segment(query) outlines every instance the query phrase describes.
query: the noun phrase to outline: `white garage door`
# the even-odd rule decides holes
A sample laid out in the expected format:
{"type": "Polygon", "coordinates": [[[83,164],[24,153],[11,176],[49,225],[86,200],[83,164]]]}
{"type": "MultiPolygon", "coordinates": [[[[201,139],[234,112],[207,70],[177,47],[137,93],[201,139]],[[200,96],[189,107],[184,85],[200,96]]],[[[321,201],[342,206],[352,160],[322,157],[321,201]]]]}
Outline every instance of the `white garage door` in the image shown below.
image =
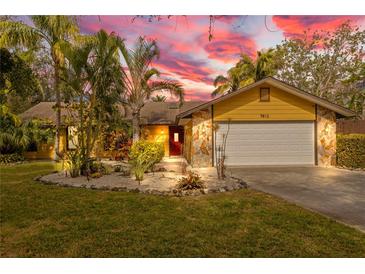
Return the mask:
{"type": "Polygon", "coordinates": [[[226,144],[226,165],[314,165],[314,122],[231,122],[230,124],[221,122],[215,134],[216,145],[222,144],[222,137],[227,131],[229,125],[229,131],[226,144]]]}

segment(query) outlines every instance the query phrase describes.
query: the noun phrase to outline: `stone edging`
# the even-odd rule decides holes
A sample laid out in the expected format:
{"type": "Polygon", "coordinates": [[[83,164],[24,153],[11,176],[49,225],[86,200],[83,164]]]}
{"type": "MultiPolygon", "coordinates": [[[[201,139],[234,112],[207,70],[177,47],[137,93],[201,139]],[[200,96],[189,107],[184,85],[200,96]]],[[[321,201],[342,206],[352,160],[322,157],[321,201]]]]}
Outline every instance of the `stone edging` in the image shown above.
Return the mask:
{"type": "Polygon", "coordinates": [[[54,185],[63,187],[82,188],[94,190],[107,191],[121,191],[128,192],[149,194],[161,196],[174,196],[178,197],[189,196],[195,196],[204,195],[212,193],[219,193],[231,191],[248,188],[248,184],[241,179],[233,177],[228,178],[237,182],[232,186],[224,186],[217,188],[208,188],[192,190],[185,190],[173,189],[169,191],[161,191],[153,189],[142,189],[138,188],[116,187],[112,187],[92,185],[88,185],[84,184],[80,186],[76,186],[72,184],[68,183],[55,182],[42,178],[45,176],[39,176],[33,179],[45,185],[54,185]]]}

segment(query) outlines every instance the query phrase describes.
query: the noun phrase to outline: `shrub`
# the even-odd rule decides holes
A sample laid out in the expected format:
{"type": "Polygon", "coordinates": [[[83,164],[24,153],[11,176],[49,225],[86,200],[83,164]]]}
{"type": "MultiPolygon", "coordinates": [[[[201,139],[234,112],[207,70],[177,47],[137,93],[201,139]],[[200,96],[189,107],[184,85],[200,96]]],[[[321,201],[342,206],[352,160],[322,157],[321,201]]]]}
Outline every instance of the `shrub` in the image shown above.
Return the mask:
{"type": "Polygon", "coordinates": [[[24,157],[20,154],[16,153],[11,153],[13,154],[0,154],[0,163],[3,164],[15,163],[16,162],[24,161],[24,157]]]}
{"type": "Polygon", "coordinates": [[[66,152],[65,153],[65,158],[64,163],[65,161],[65,167],[68,172],[69,172],[71,177],[76,177],[80,175],[81,165],[81,157],[79,152],[77,151],[79,150],[70,150],[66,152]]]}
{"type": "Polygon", "coordinates": [[[161,161],[164,155],[164,148],[162,143],[156,143],[144,140],[140,140],[132,144],[129,156],[133,171],[136,177],[136,180],[140,181],[143,180],[143,175],[147,170],[152,169],[155,164],[161,161]]]}
{"type": "Polygon", "coordinates": [[[118,165],[119,166],[115,166],[114,168],[114,172],[121,172],[122,171],[122,167],[118,165]]]}
{"type": "Polygon", "coordinates": [[[337,137],[337,165],[340,166],[352,168],[365,168],[365,134],[348,134],[344,135],[340,134],[337,137]]]}
{"type": "Polygon", "coordinates": [[[191,190],[200,189],[204,188],[204,184],[200,176],[199,175],[195,173],[190,171],[187,176],[188,177],[182,177],[179,181],[176,187],[177,189],[184,190],[191,190]]]}
{"type": "Polygon", "coordinates": [[[99,172],[93,172],[95,173],[91,173],[90,177],[93,178],[99,178],[103,176],[103,174],[99,172]]]}
{"type": "Polygon", "coordinates": [[[106,174],[106,168],[102,163],[95,160],[92,160],[90,164],[90,172],[91,174],[96,173],[106,174]]]}
{"type": "Polygon", "coordinates": [[[35,120],[30,121],[25,123],[21,123],[20,119],[16,115],[10,116],[10,114],[5,115],[0,112],[0,154],[20,154],[28,149],[35,151],[37,147],[36,145],[37,143],[46,142],[53,140],[53,129],[49,128],[44,128],[42,122],[35,120]]]}
{"type": "Polygon", "coordinates": [[[98,178],[104,175],[110,174],[112,172],[111,168],[106,165],[105,165],[98,161],[94,158],[90,158],[88,162],[87,161],[83,161],[83,162],[80,169],[81,171],[81,175],[85,176],[90,175],[90,177],[94,178],[98,178]],[[89,164],[89,168],[88,170],[87,164],[89,164]]]}

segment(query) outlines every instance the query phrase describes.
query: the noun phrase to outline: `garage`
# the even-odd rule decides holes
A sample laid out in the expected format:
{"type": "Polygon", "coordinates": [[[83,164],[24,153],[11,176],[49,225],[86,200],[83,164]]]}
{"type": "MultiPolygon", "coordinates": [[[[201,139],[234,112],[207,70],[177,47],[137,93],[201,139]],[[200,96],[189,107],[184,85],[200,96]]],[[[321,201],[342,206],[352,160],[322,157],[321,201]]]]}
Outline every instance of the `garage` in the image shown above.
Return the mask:
{"type": "Polygon", "coordinates": [[[223,143],[223,135],[228,133],[226,144],[226,164],[231,166],[238,165],[315,165],[314,121],[287,122],[219,122],[214,138],[217,146],[223,143]]]}
{"type": "Polygon", "coordinates": [[[225,162],[226,166],[254,166],[261,165],[274,166],[293,165],[312,166],[316,165],[328,167],[336,165],[336,119],[354,117],[356,113],[341,106],[297,88],[272,77],[268,77],[261,80],[192,108],[177,115],[177,123],[188,120],[184,125],[184,129],[190,143],[185,143],[184,154],[191,167],[210,167],[215,165],[216,150],[218,146],[222,144],[223,136],[229,128],[226,145],[225,162]]]}

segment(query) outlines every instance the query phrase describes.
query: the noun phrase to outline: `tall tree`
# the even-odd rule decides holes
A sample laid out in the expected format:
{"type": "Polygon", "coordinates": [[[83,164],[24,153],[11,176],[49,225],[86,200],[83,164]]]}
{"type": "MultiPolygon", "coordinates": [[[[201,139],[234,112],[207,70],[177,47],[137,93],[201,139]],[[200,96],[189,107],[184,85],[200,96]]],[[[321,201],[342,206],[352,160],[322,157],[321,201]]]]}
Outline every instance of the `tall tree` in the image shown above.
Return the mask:
{"type": "Polygon", "coordinates": [[[275,72],[277,70],[277,66],[275,60],[276,56],[276,52],[275,49],[271,48],[267,50],[262,50],[257,52],[257,57],[255,67],[255,81],[258,81],[268,76],[272,76],[275,72]]]}
{"type": "Polygon", "coordinates": [[[347,22],[339,26],[334,32],[316,31],[312,33],[307,32],[301,37],[296,39],[286,40],[281,44],[277,46],[277,61],[280,68],[276,73],[276,77],[290,84],[321,97],[325,98],[360,112],[365,99],[365,95],[362,84],[365,80],[365,54],[364,50],[365,32],[347,22]]]}
{"type": "Polygon", "coordinates": [[[54,70],[54,90],[56,99],[56,103],[55,107],[56,111],[56,127],[55,156],[56,160],[59,153],[61,114],[61,102],[60,79],[61,67],[64,61],[64,57],[60,49],[60,42],[71,39],[74,35],[78,33],[78,27],[75,17],[71,16],[31,16],[32,26],[20,22],[5,20],[7,21],[0,21],[0,46],[9,47],[20,46],[35,50],[35,51],[46,47],[48,53],[52,58],[54,70]]]}
{"type": "Polygon", "coordinates": [[[42,89],[40,84],[36,76],[33,72],[30,66],[21,58],[15,52],[11,52],[5,48],[0,48],[0,105],[7,105],[10,111],[16,113],[24,111],[20,105],[16,110],[10,103],[11,99],[16,97],[23,98],[22,102],[25,102],[28,98],[32,98],[38,96],[42,93],[42,89]]]}
{"type": "Polygon", "coordinates": [[[123,40],[113,33],[108,34],[103,30],[101,30],[93,36],[80,37],[80,41],[76,46],[69,43],[62,43],[61,48],[66,58],[65,66],[64,67],[65,71],[63,80],[66,82],[72,93],[71,98],[74,98],[74,104],[70,105],[70,112],[76,111],[78,115],[74,115],[73,124],[77,125],[78,145],[82,160],[85,160],[87,169],[89,160],[95,144],[102,134],[100,134],[106,123],[118,111],[116,103],[120,101],[120,96],[123,92],[123,86],[120,59],[121,61],[120,47],[123,47],[123,40]]]}
{"type": "Polygon", "coordinates": [[[240,59],[234,67],[228,70],[227,76],[221,75],[217,76],[214,81],[214,86],[217,88],[211,93],[212,97],[216,97],[215,96],[233,92],[240,88],[269,76],[273,75],[276,69],[274,61],[275,55],[275,50],[271,48],[267,50],[258,51],[256,60],[254,60],[250,57],[248,55],[242,54],[240,59]]]}
{"type": "Polygon", "coordinates": [[[158,79],[160,75],[159,71],[151,66],[152,61],[159,57],[159,50],[155,41],[147,41],[141,37],[136,42],[134,49],[128,49],[125,47],[121,47],[121,51],[127,68],[123,70],[124,93],[122,95],[122,99],[125,105],[131,108],[132,116],[133,140],[135,141],[139,139],[140,135],[140,112],[146,102],[155,92],[168,91],[179,97],[180,102],[182,102],[184,97],[184,91],[181,85],[175,81],[158,79]]]}

